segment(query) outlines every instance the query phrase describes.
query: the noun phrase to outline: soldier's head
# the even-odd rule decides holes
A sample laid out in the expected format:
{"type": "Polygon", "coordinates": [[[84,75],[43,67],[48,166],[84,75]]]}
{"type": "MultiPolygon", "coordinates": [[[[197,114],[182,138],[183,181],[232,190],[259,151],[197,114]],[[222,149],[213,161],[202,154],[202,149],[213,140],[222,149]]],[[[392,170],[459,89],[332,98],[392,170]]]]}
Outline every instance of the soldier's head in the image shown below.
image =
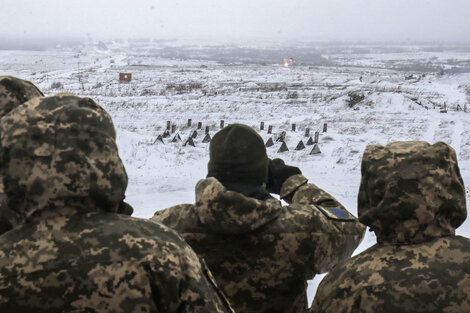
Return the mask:
{"type": "Polygon", "coordinates": [[[36,97],[40,97],[44,96],[42,92],[34,85],[31,82],[14,77],[10,76],[0,76],[0,117],[2,117],[21,104],[31,99],[36,97]]]}
{"type": "Polygon", "coordinates": [[[458,226],[462,224],[467,216],[464,184],[459,170],[455,151],[448,145],[442,142],[438,142],[432,145],[418,140],[408,142],[394,142],[385,146],[377,145],[371,145],[366,148],[362,162],[362,178],[358,198],[358,213],[360,221],[375,231],[379,241],[386,241],[390,240],[401,241],[418,240],[439,235],[452,234],[458,226]]]}
{"type": "Polygon", "coordinates": [[[58,95],[52,97],[32,99],[0,119],[0,131],[2,135],[0,146],[0,171],[3,181],[9,207],[20,215],[20,219],[27,220],[32,216],[66,207],[76,209],[89,208],[93,211],[98,210],[117,213],[122,202],[127,184],[127,175],[118,153],[115,130],[111,118],[105,110],[89,98],[81,98],[70,95],[58,95]]]}
{"type": "Polygon", "coordinates": [[[239,183],[259,186],[266,182],[267,178],[269,160],[267,156],[263,139],[249,126],[241,124],[232,124],[224,128],[214,135],[210,143],[209,151],[210,153],[210,159],[208,165],[208,177],[214,177],[223,183],[239,183]]]}

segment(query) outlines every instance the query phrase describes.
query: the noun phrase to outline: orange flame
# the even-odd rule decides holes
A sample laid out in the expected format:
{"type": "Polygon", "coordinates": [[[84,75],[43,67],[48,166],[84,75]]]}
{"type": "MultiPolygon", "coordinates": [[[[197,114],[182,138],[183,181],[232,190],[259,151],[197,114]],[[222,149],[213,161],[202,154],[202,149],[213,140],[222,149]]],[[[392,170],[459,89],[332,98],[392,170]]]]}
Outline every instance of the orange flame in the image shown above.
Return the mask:
{"type": "Polygon", "coordinates": [[[288,58],[290,59],[284,59],[283,62],[283,66],[287,68],[287,67],[291,66],[294,62],[294,59],[292,58],[288,58]]]}

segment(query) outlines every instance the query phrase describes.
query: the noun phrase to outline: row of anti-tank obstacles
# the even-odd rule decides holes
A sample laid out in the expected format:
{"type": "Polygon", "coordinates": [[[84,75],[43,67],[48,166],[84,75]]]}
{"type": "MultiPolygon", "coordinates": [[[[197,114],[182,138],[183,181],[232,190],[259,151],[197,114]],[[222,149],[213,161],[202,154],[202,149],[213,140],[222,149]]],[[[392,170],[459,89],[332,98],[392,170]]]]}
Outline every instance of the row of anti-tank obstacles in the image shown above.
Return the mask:
{"type": "MultiPolygon", "coordinates": [[[[319,131],[314,132],[314,139],[310,135],[310,128],[305,128],[305,134],[304,136],[309,138],[305,145],[301,139],[294,150],[297,151],[304,150],[307,146],[314,145],[310,153],[312,155],[321,153],[319,146],[318,148],[319,136],[319,131]]],[[[171,134],[176,133],[170,142],[174,143],[182,141],[181,136],[176,131],[177,125],[170,122],[172,121],[167,121],[166,128],[163,134],[157,136],[153,144],[159,143],[164,143],[164,139],[171,137],[171,134]]],[[[266,141],[265,146],[268,148],[274,146],[275,142],[280,142],[281,145],[277,152],[280,153],[285,152],[289,150],[285,141],[286,135],[286,131],[281,131],[275,140],[271,137],[266,141]]],[[[191,146],[195,147],[194,139],[199,135],[197,131],[202,129],[202,122],[198,122],[196,131],[195,129],[183,144],[183,146],[191,146]]],[[[202,143],[208,143],[211,141],[211,137],[209,133],[210,126],[205,126],[205,136],[202,141],[202,143]]],[[[273,126],[269,124],[267,131],[268,135],[273,133],[273,126]]],[[[224,127],[226,121],[222,120],[220,122],[220,130],[224,127]]],[[[264,130],[265,126],[264,122],[260,122],[260,131],[264,130]]],[[[327,132],[327,123],[323,123],[323,132],[327,132]]],[[[187,125],[188,129],[192,124],[192,119],[188,119],[187,125]]],[[[292,131],[296,132],[296,124],[292,124],[292,131]]]]}

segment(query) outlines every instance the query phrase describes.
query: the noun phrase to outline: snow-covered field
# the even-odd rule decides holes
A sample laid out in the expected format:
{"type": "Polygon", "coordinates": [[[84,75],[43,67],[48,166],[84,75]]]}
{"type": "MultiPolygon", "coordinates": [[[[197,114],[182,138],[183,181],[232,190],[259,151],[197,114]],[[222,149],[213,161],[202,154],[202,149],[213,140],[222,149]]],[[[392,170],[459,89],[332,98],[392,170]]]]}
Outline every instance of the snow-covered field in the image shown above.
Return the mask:
{"type": "MultiPolygon", "coordinates": [[[[297,45],[257,49],[252,47],[179,45],[173,42],[142,42],[88,44],[76,47],[58,48],[41,51],[0,51],[0,75],[12,75],[31,80],[47,95],[64,92],[90,97],[105,107],[112,116],[117,130],[120,152],[130,177],[127,198],[135,209],[134,216],[151,217],[155,211],[179,203],[193,202],[195,183],[205,176],[208,159],[208,144],[202,142],[207,125],[211,136],[220,129],[221,119],[225,125],[236,122],[245,123],[258,130],[263,138],[276,140],[282,131],[286,131],[287,152],[278,152],[280,142],[266,149],[271,158],[280,157],[290,164],[297,165],[309,179],[335,196],[353,213],[357,213],[356,198],[360,180],[360,163],[363,150],[369,144],[405,140],[445,141],[457,151],[461,172],[466,185],[470,185],[470,48],[457,46],[443,48],[439,46],[297,45]],[[305,128],[310,128],[311,137],[318,130],[320,154],[311,155],[312,145],[298,151],[293,150],[301,139],[306,145],[305,128]],[[166,130],[167,121],[176,126],[175,132],[161,142],[154,140],[166,130]],[[128,83],[119,83],[119,72],[132,73],[133,79],[128,83]],[[195,147],[182,145],[196,129],[195,147]],[[283,58],[295,58],[294,65],[288,68],[282,66],[283,58]],[[182,141],[170,142],[178,132],[182,141]],[[273,126],[273,134],[266,133],[269,125],[273,126]],[[265,130],[260,130],[260,122],[265,123],[265,130]],[[323,132],[323,124],[327,122],[327,131],[323,132]]],[[[375,243],[374,233],[368,233],[357,251],[361,251],[375,243]]],[[[458,230],[458,234],[470,237],[470,221],[466,221],[458,230]]],[[[311,301],[319,281],[318,277],[310,284],[308,293],[311,301]]],[[[470,197],[470,190],[467,186],[467,204],[470,197]]]]}

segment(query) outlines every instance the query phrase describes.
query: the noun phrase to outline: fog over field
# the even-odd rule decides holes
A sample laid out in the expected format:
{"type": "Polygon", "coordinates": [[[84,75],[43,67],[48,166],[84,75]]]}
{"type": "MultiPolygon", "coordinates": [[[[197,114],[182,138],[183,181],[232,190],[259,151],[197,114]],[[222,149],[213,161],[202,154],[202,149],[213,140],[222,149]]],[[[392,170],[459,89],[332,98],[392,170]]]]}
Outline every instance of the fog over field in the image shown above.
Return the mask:
{"type": "Polygon", "coordinates": [[[432,41],[461,42],[470,40],[470,2],[466,0],[354,0],[296,0],[292,1],[270,0],[241,0],[237,1],[217,0],[137,0],[133,1],[77,0],[66,1],[54,0],[33,1],[27,0],[2,0],[0,15],[0,38],[13,38],[25,41],[38,37],[53,39],[68,37],[101,39],[118,38],[123,39],[132,38],[181,39],[230,43],[241,41],[265,40],[286,41],[360,41],[401,42],[432,41]]]}

